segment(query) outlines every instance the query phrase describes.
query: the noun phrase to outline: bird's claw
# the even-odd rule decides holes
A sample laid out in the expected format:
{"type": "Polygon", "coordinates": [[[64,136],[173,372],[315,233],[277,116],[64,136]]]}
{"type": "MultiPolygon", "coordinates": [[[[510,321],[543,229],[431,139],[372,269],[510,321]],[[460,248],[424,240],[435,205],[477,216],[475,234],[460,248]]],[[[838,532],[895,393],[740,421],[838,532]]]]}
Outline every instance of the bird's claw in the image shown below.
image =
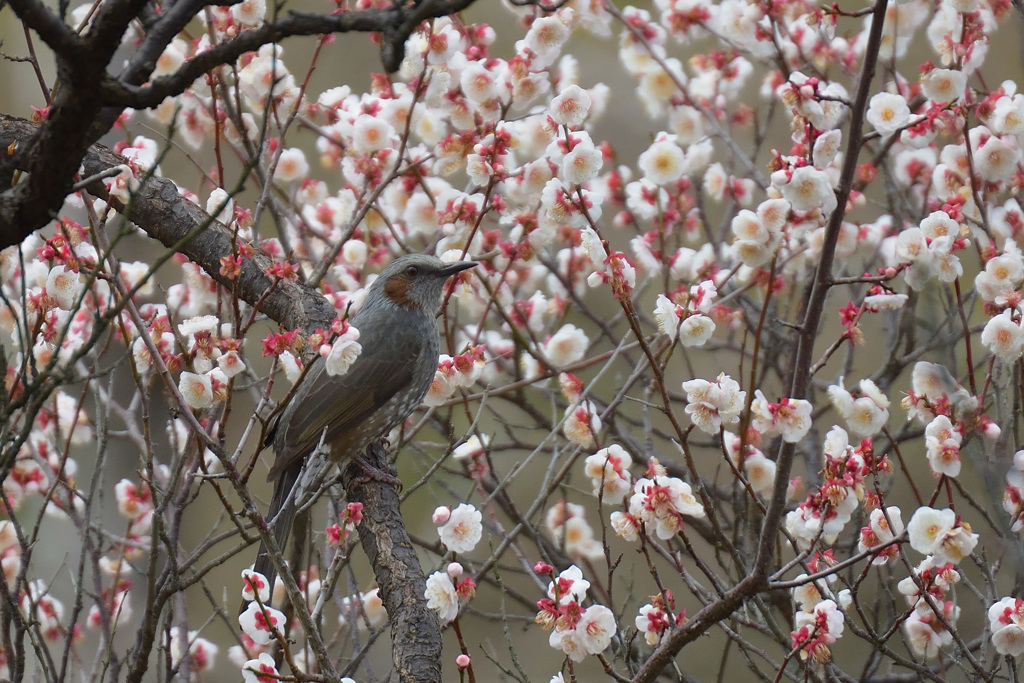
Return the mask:
{"type": "Polygon", "coordinates": [[[357,486],[365,484],[371,481],[375,481],[385,484],[389,484],[394,487],[396,491],[401,492],[403,488],[403,483],[397,476],[381,469],[368,462],[363,457],[355,457],[353,465],[357,466],[360,472],[349,480],[349,486],[357,486]]]}

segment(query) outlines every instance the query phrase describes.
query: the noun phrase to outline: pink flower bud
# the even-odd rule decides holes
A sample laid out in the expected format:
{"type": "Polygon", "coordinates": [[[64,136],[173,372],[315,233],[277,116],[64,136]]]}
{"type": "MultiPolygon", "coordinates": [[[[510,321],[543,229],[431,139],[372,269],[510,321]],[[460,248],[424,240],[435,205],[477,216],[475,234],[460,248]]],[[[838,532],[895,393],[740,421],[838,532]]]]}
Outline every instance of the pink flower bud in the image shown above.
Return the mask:
{"type": "Polygon", "coordinates": [[[450,508],[446,506],[441,506],[436,508],[432,516],[432,520],[435,525],[440,525],[445,523],[449,520],[451,513],[450,508]]]}

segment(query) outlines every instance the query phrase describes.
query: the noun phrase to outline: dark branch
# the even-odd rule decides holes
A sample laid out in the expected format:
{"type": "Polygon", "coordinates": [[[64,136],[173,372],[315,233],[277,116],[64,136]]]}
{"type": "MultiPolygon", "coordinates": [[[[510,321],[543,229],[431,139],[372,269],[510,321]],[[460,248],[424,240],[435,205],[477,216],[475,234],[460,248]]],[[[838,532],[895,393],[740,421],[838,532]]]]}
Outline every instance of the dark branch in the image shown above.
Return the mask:
{"type": "Polygon", "coordinates": [[[390,72],[397,69],[404,55],[404,43],[423,20],[460,11],[472,4],[475,0],[430,0],[406,13],[395,9],[379,9],[333,15],[321,15],[294,13],[282,19],[244,32],[234,39],[217,45],[187,61],[176,73],[159,78],[144,87],[124,82],[105,84],[104,96],[107,104],[124,107],[145,108],[159,105],[165,98],[181,94],[197,79],[218,66],[231,63],[243,54],[257,50],[263,45],[280,41],[287,37],[352,32],[382,32],[386,35],[381,53],[385,68],[390,72]]]}
{"type": "MultiPolygon", "coordinates": [[[[173,181],[152,176],[141,186],[134,196],[126,215],[150,236],[167,246],[175,245],[191,233],[200,231],[180,249],[190,259],[202,267],[209,275],[229,289],[237,286],[239,296],[251,304],[258,303],[273,283],[264,273],[272,260],[258,252],[251,258],[244,261],[241,275],[235,282],[220,275],[220,257],[233,254],[232,233],[228,228],[215,221],[199,207],[181,196],[173,181]]],[[[302,328],[308,332],[329,325],[335,315],[334,309],[322,295],[301,283],[280,281],[259,305],[260,311],[289,329],[302,328]]],[[[13,142],[30,140],[39,128],[37,124],[0,114],[0,146],[6,147],[13,142]]],[[[88,150],[83,163],[86,176],[96,176],[113,167],[124,164],[125,160],[101,145],[94,145],[88,150]]],[[[102,182],[96,181],[88,188],[90,193],[108,200],[117,210],[125,210],[122,205],[108,196],[102,182]]]]}

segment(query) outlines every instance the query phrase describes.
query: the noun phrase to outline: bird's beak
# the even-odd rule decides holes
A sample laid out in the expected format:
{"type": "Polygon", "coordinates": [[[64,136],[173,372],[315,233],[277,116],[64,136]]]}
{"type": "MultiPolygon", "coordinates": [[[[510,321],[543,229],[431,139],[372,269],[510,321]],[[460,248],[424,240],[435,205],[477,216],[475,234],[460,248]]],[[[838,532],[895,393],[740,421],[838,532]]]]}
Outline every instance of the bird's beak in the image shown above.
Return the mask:
{"type": "Polygon", "coordinates": [[[477,266],[478,262],[468,261],[461,261],[449,264],[436,271],[436,275],[446,278],[456,274],[460,272],[477,266]]]}

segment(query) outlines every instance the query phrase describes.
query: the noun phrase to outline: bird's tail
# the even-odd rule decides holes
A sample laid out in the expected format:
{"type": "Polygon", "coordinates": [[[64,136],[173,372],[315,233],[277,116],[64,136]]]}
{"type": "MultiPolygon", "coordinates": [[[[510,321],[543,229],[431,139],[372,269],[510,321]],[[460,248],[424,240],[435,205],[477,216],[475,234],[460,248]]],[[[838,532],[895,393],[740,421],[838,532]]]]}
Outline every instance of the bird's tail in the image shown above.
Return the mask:
{"type": "MultiPolygon", "coordinates": [[[[268,517],[278,548],[283,553],[291,532],[293,522],[297,509],[296,504],[295,485],[303,470],[303,459],[298,459],[295,463],[284,470],[276,481],[268,517]]],[[[265,543],[261,544],[253,570],[265,576],[272,592],[277,573],[265,543]]]]}

